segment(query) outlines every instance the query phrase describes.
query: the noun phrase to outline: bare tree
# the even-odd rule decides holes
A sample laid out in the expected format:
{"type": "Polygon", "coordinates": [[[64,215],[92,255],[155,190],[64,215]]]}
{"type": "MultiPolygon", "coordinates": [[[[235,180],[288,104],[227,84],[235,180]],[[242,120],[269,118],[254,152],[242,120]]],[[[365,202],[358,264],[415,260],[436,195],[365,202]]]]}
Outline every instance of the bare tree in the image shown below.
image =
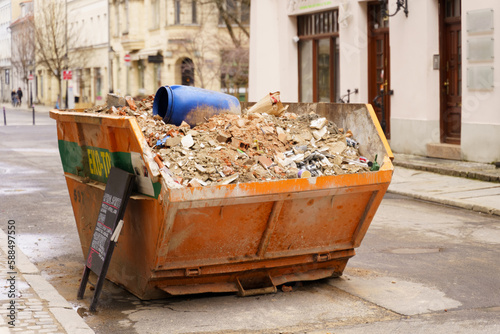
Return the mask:
{"type": "Polygon", "coordinates": [[[188,55],[192,62],[184,62],[182,65],[181,71],[186,72],[191,72],[197,76],[196,86],[202,88],[206,88],[215,80],[220,80],[220,61],[218,58],[220,47],[220,42],[217,38],[217,36],[206,36],[201,29],[196,31],[188,32],[183,33],[183,38],[179,46],[179,51],[182,53],[188,55]]]}
{"type": "Polygon", "coordinates": [[[221,85],[224,90],[237,96],[239,95],[239,88],[243,87],[248,88],[249,54],[247,48],[240,47],[236,47],[221,51],[221,85]]]}
{"type": "Polygon", "coordinates": [[[33,14],[29,14],[17,20],[10,26],[12,34],[12,58],[11,56],[12,65],[16,72],[24,83],[28,90],[26,96],[27,104],[29,108],[31,102],[30,99],[29,75],[32,70],[34,70],[35,62],[35,44],[34,33],[33,14]]]}
{"type": "Polygon", "coordinates": [[[216,6],[221,20],[224,24],[233,43],[236,48],[240,47],[242,43],[242,39],[238,35],[233,26],[237,26],[239,29],[248,40],[249,34],[246,24],[249,24],[250,10],[250,0],[198,0],[202,5],[211,4],[216,6]]]}
{"type": "Polygon", "coordinates": [[[69,30],[67,24],[67,0],[38,0],[36,3],[37,7],[35,11],[35,27],[34,32],[37,60],[37,64],[44,66],[57,79],[59,95],[62,101],[62,89],[63,71],[78,66],[82,66],[82,62],[85,57],[83,52],[69,52],[78,44],[79,34],[78,30],[69,30]]]}
{"type": "Polygon", "coordinates": [[[196,0],[201,8],[199,16],[200,29],[196,31],[185,32],[179,49],[188,54],[192,61],[183,66],[191,66],[192,72],[196,73],[197,80],[196,85],[203,88],[214,80],[219,81],[223,89],[237,93],[239,87],[248,87],[248,63],[249,53],[248,46],[249,34],[248,29],[250,10],[250,0],[196,0]],[[215,15],[218,25],[224,25],[229,34],[208,34],[202,26],[213,20],[215,15]]]}

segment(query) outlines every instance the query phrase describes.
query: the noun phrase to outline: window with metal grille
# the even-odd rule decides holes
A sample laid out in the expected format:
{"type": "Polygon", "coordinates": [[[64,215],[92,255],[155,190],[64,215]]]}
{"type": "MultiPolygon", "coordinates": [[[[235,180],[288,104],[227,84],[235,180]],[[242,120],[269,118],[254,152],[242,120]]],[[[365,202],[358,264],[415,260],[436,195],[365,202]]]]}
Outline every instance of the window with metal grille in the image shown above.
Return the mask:
{"type": "Polygon", "coordinates": [[[324,12],[298,16],[298,36],[300,37],[320,35],[328,34],[331,35],[338,35],[338,10],[337,9],[324,12]]]}

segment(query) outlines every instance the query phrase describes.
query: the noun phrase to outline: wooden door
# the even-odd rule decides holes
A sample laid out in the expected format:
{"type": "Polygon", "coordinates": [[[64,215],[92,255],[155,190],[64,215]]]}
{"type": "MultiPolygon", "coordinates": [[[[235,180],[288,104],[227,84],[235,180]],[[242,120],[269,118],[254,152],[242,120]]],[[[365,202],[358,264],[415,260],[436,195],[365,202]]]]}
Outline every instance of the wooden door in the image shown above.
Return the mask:
{"type": "Polygon", "coordinates": [[[440,35],[440,52],[441,56],[440,73],[440,90],[441,108],[440,112],[441,138],[441,142],[452,144],[460,144],[461,132],[462,86],[462,74],[461,61],[462,51],[461,28],[461,0],[441,0],[440,5],[441,22],[440,35]]]}
{"type": "Polygon", "coordinates": [[[390,138],[390,62],[389,27],[388,17],[384,17],[383,6],[378,2],[368,4],[368,92],[369,102],[373,104],[374,109],[388,139],[390,138]],[[383,108],[376,105],[373,101],[379,94],[383,98],[376,100],[381,104],[383,104],[383,108]]]}

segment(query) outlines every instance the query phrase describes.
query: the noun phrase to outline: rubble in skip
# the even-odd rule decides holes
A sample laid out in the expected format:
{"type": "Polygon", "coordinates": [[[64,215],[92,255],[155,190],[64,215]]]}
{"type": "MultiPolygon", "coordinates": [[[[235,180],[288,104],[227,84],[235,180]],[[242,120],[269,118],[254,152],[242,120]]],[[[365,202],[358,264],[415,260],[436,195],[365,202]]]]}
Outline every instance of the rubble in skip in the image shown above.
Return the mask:
{"type": "Polygon", "coordinates": [[[314,113],[303,115],[286,112],[286,107],[275,115],[244,110],[241,115],[222,113],[212,117],[192,128],[184,122],[179,126],[164,123],[160,116],[153,116],[152,110],[154,95],[140,101],[135,101],[129,98],[116,98],[112,106],[97,106],[84,111],[135,117],[160,167],[177,185],[185,187],[194,187],[312,177],[338,175],[350,173],[368,172],[377,168],[360,156],[357,143],[351,131],[338,128],[336,124],[314,113]]]}

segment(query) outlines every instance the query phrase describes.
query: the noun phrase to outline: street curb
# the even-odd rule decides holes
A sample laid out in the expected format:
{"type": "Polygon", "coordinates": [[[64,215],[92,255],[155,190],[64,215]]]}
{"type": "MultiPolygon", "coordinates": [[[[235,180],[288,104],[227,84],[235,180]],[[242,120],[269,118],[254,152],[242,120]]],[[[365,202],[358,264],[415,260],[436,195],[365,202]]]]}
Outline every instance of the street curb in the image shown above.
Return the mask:
{"type": "Polygon", "coordinates": [[[434,196],[424,195],[404,191],[392,190],[388,189],[387,192],[399,195],[401,195],[430,202],[461,208],[491,215],[500,216],[500,210],[494,208],[473,204],[464,201],[442,198],[434,196]]]}
{"type": "MultiPolygon", "coordinates": [[[[40,271],[34,264],[30,262],[28,258],[16,244],[16,267],[19,273],[35,292],[39,298],[47,301],[49,309],[59,323],[68,334],[96,334],[85,322],[72,307],[70,303],[62,296],[58,292],[47,280],[40,275],[40,271]]],[[[6,255],[8,253],[8,245],[6,233],[0,228],[0,246],[6,255]]]]}
{"type": "Polygon", "coordinates": [[[491,175],[480,171],[472,171],[474,170],[466,171],[461,171],[439,166],[432,166],[410,162],[396,161],[396,159],[393,161],[393,165],[397,167],[401,167],[409,169],[418,170],[440,174],[445,175],[465,178],[483,181],[490,182],[500,182],[500,177],[495,175],[491,175]]]}

